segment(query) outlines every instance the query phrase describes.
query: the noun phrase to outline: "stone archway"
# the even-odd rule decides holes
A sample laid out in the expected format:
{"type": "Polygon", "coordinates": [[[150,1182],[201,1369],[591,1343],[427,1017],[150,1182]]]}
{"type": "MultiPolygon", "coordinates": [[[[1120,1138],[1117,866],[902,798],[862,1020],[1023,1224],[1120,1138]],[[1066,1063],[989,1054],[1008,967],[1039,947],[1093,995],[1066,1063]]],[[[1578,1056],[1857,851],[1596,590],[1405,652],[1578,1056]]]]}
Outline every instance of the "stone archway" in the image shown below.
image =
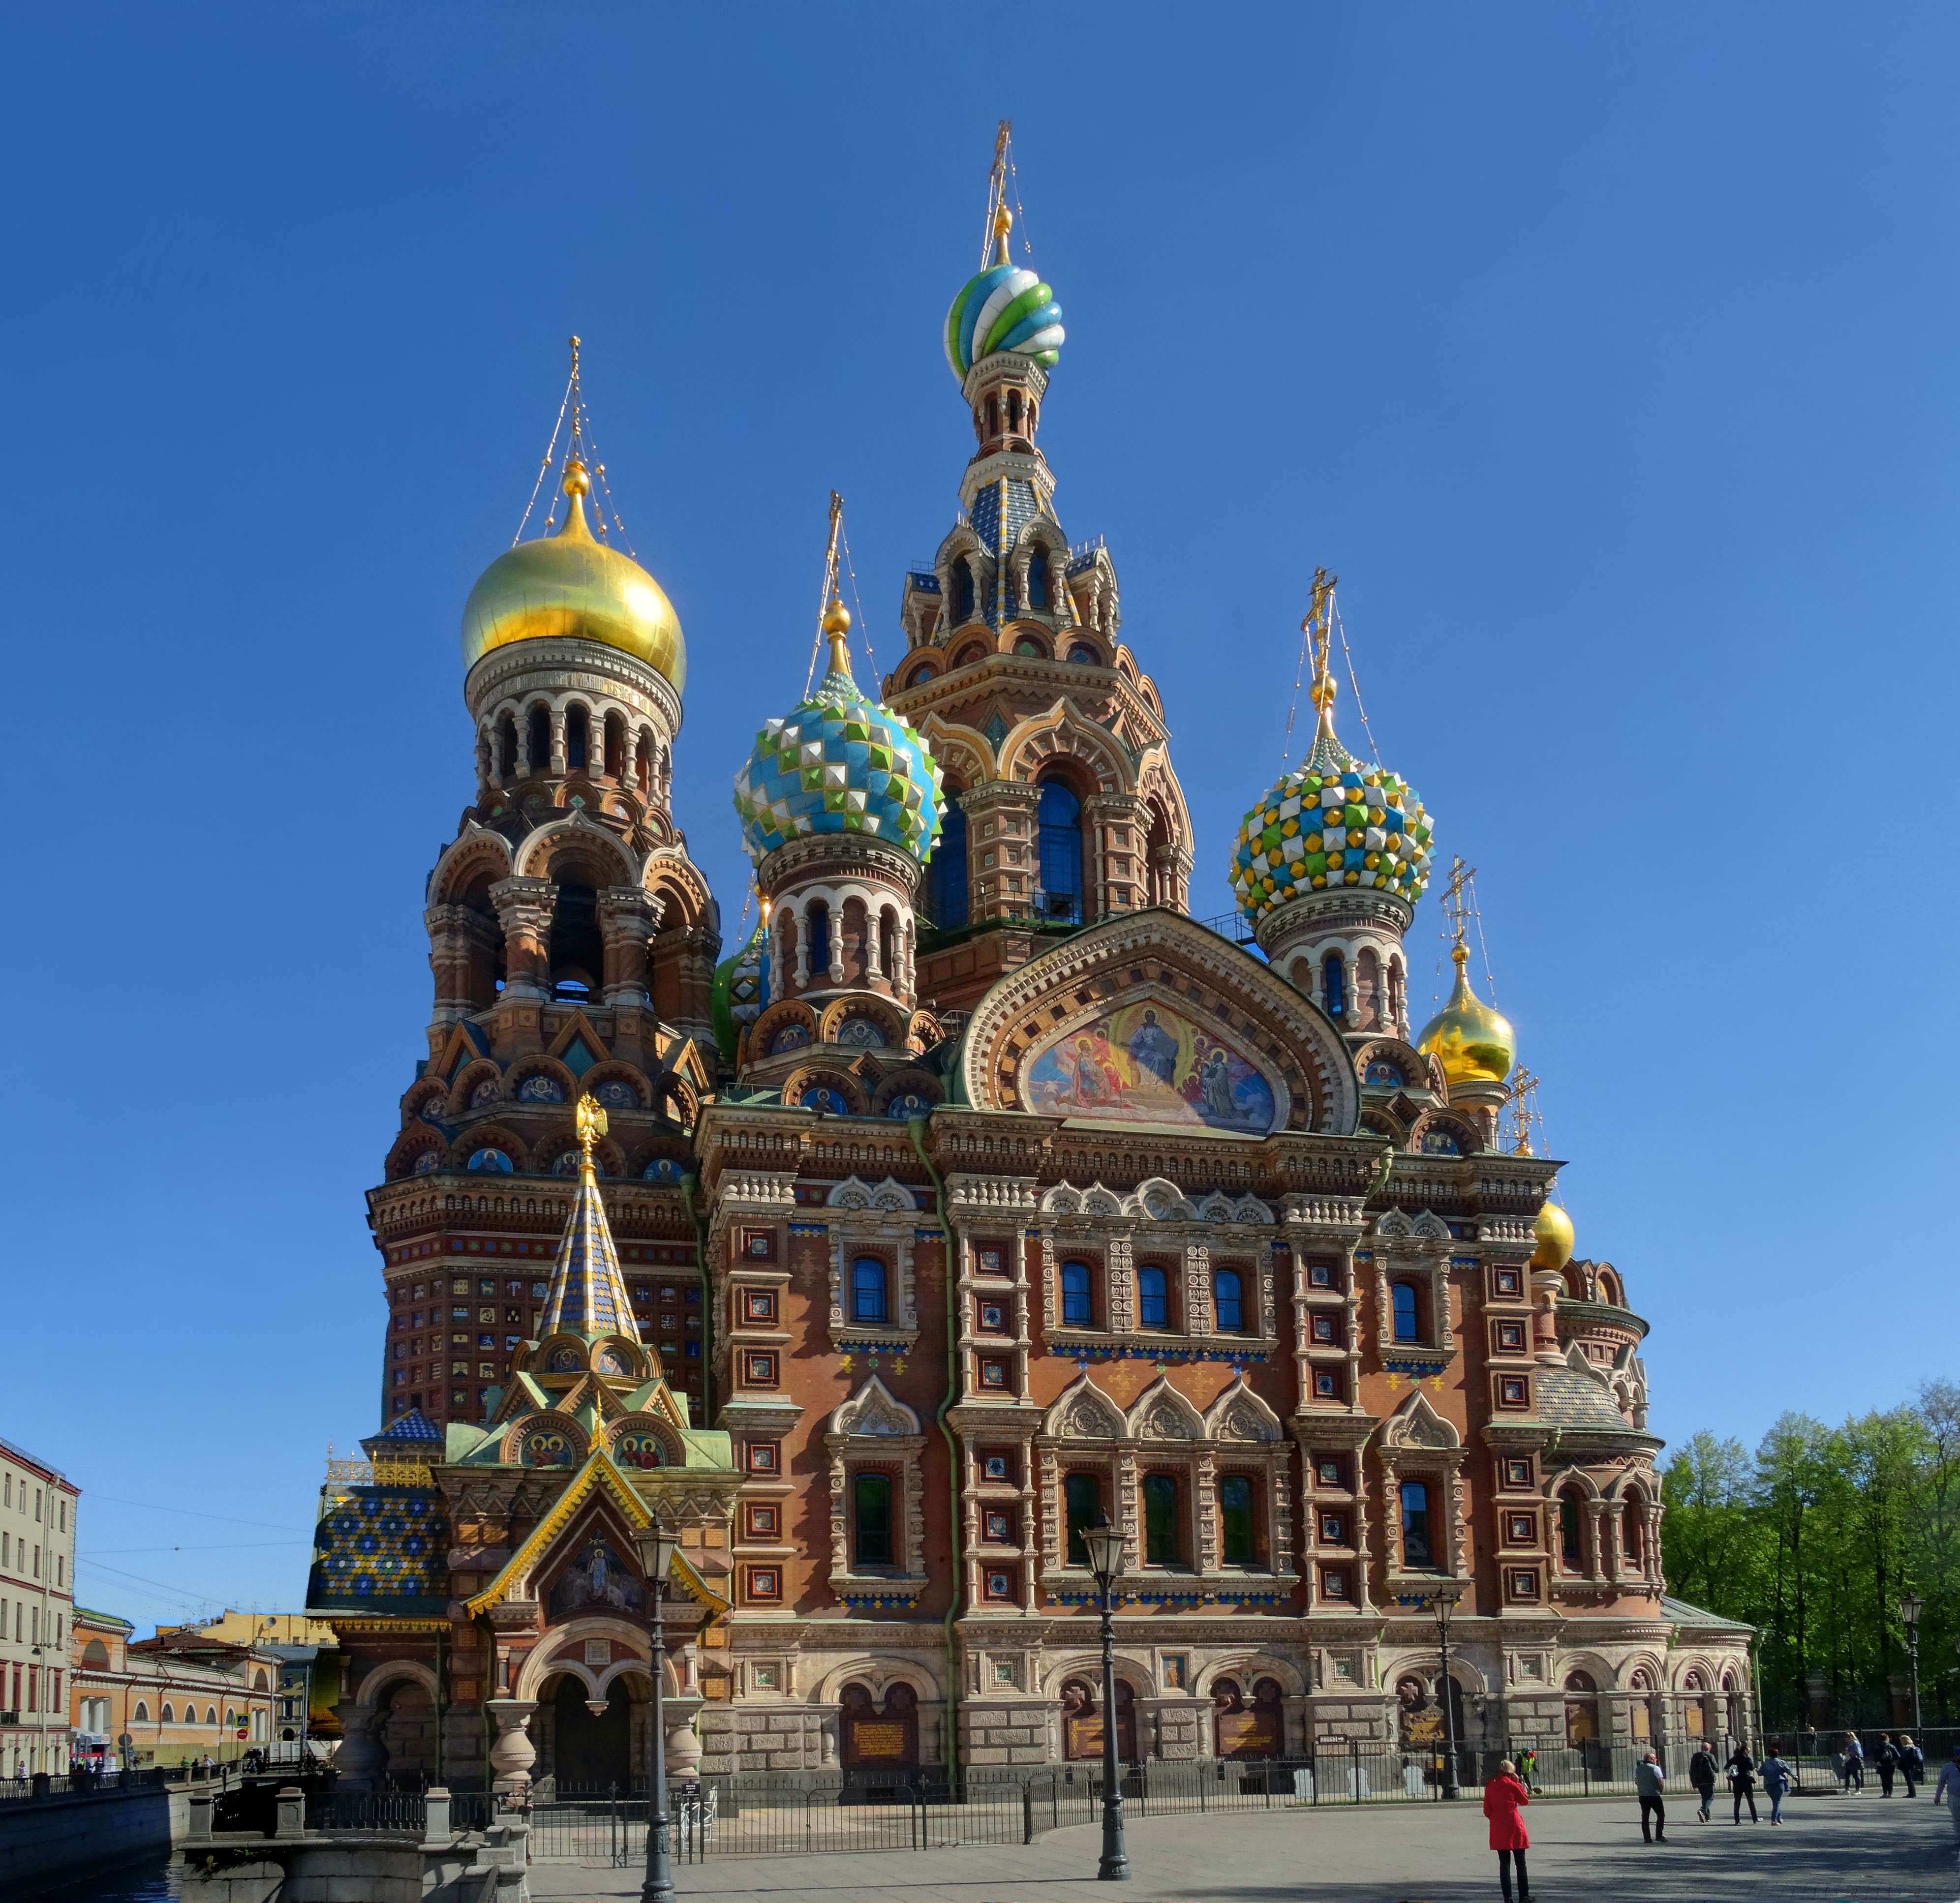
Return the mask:
{"type": "Polygon", "coordinates": [[[591,1698],[588,1686],[578,1676],[565,1673],[549,1686],[534,1724],[539,1733],[539,1773],[551,1778],[558,1794],[606,1794],[616,1787],[623,1796],[635,1784],[635,1714],[626,1677],[615,1677],[603,1702],[591,1698]]]}

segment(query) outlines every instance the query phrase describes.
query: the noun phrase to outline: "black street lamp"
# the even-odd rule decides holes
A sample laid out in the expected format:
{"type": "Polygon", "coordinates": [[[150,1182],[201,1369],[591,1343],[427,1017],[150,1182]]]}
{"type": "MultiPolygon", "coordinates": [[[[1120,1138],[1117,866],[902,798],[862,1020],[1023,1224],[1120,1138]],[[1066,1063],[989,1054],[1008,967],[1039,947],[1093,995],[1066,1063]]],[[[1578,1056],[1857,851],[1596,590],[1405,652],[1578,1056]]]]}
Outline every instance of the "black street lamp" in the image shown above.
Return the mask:
{"type": "Polygon", "coordinates": [[[665,1661],[663,1600],[670,1569],[680,1542],[676,1535],[655,1523],[634,1536],[648,1593],[651,1667],[653,1749],[648,1816],[647,1870],[641,1894],[642,1903],[673,1903],[675,1892],[670,1873],[663,1717],[663,1679],[665,1661]]]}
{"type": "Polygon", "coordinates": [[[1441,1654],[1441,1668],[1437,1693],[1442,1706],[1446,1749],[1442,1793],[1445,1801],[1460,1799],[1457,1758],[1458,1743],[1456,1739],[1448,1650],[1450,1616],[1462,1596],[1464,1589],[1458,1584],[1440,1587],[1428,1596],[1428,1601],[1437,1621],[1441,1654]]]}
{"type": "Polygon", "coordinates": [[[1913,1706],[1914,1734],[1916,1742],[1921,1730],[1919,1673],[1919,1625],[1923,1608],[1922,1600],[1908,1593],[1901,1597],[1897,1606],[1904,1628],[1909,1654],[1913,1706]]]}
{"type": "Polygon", "coordinates": [[[1104,1797],[1102,1852],[1097,1875],[1100,1880],[1126,1880],[1131,1873],[1125,1845],[1117,1730],[1113,1645],[1113,1588],[1124,1565],[1125,1542],[1122,1533],[1105,1521],[1096,1527],[1083,1530],[1082,1537],[1099,1595],[1102,1654],[1104,1797]]]}

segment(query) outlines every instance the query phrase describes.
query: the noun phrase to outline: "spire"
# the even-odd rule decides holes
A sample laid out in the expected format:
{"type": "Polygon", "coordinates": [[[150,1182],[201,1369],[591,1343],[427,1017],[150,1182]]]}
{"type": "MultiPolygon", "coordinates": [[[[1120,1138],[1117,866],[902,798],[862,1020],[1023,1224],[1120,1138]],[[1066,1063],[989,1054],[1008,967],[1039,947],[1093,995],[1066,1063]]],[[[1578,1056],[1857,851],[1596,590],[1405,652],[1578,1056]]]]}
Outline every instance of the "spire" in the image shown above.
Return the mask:
{"type": "Polygon", "coordinates": [[[1338,686],[1332,672],[1330,653],[1334,591],[1339,579],[1322,567],[1316,568],[1310,609],[1300,625],[1313,654],[1309,695],[1316,710],[1315,735],[1306,764],[1319,770],[1344,770],[1353,764],[1353,758],[1337,739],[1332,713],[1338,686]]]}
{"type": "Polygon", "coordinates": [[[579,1098],[575,1120],[581,1153],[578,1187],[559,1247],[539,1331],[539,1339],[561,1333],[589,1336],[617,1334],[638,1343],[640,1340],[598,1184],[592,1153],[597,1141],[608,1129],[606,1113],[589,1093],[579,1098]]]}

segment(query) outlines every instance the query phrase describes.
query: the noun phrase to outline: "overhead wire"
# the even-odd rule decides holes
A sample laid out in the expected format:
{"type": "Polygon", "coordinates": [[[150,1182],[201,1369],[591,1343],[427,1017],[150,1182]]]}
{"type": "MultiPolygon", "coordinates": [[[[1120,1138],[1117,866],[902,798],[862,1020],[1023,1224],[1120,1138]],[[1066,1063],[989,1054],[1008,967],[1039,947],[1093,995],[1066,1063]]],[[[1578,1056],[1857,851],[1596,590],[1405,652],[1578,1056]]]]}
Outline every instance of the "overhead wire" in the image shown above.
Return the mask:
{"type": "Polygon", "coordinates": [[[535,505],[536,497],[555,462],[558,436],[565,424],[567,409],[571,402],[577,380],[574,356],[574,369],[569,375],[546,451],[540,463],[539,470],[511,544],[514,548],[522,538],[535,505]]]}
{"type": "Polygon", "coordinates": [[[1378,767],[1380,764],[1380,752],[1371,730],[1360,694],[1343,619],[1340,615],[1335,592],[1329,590],[1327,610],[1340,637],[1344,658],[1354,697],[1357,714],[1370,749],[1370,758],[1378,767]]]}

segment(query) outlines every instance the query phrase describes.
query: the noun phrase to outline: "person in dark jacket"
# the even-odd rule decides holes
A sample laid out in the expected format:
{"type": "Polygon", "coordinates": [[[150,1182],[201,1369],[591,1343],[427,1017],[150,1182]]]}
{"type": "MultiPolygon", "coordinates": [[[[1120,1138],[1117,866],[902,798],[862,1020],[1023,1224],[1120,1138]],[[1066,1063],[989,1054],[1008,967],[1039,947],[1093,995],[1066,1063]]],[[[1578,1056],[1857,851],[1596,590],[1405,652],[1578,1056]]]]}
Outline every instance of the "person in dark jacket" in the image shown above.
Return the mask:
{"type": "Polygon", "coordinates": [[[1923,1779],[1924,1769],[1924,1753],[1910,1736],[1902,1734],[1900,1739],[1900,1771],[1904,1782],[1906,1798],[1915,1798],[1918,1784],[1923,1779]]]}
{"type": "Polygon", "coordinates": [[[1731,1781],[1734,1800],[1734,1822],[1739,1825],[1742,1804],[1747,1800],[1753,1822],[1759,1822],[1755,1798],[1756,1763],[1745,1745],[1739,1745],[1726,1767],[1731,1781]]]}
{"type": "Polygon", "coordinates": [[[1691,1787],[1697,1792],[1699,1800],[1698,1821],[1710,1821],[1717,1772],[1717,1762],[1704,1745],[1698,1746],[1688,1766],[1688,1777],[1691,1787]]]}
{"type": "Polygon", "coordinates": [[[1489,1821],[1488,1844],[1497,1852],[1501,1889],[1506,1903],[1513,1903],[1511,1867],[1515,1860],[1518,1883],[1516,1903],[1530,1903],[1525,1854],[1530,1842],[1519,1812],[1530,1801],[1530,1793],[1517,1776],[1511,1759],[1501,1761],[1498,1775],[1485,1784],[1482,1810],[1489,1821]]]}
{"type": "Polygon", "coordinates": [[[1882,1733],[1872,1755],[1872,1761],[1879,1776],[1882,1796],[1888,1799],[1893,1793],[1893,1784],[1898,1766],[1898,1752],[1890,1733],[1882,1733]]]}

